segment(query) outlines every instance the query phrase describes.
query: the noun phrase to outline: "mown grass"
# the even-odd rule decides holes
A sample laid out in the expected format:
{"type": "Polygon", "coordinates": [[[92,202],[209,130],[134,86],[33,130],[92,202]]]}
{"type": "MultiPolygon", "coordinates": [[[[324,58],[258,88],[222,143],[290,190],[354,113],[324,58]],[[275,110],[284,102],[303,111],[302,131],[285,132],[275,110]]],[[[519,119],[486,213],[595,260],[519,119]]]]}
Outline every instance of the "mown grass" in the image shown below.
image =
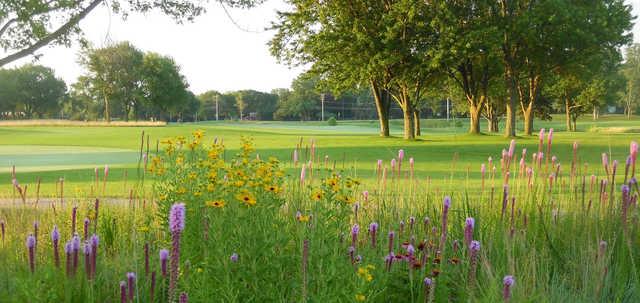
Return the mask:
{"type": "MultiPolygon", "coordinates": [[[[150,273],[145,273],[143,245],[150,244],[150,271],[159,272],[158,250],[172,246],[167,224],[167,211],[173,203],[184,201],[187,209],[187,221],[182,240],[178,290],[188,293],[191,302],[367,302],[499,302],[503,300],[503,276],[514,275],[511,302],[637,302],[640,298],[638,267],[639,232],[637,199],[638,187],[631,183],[630,195],[623,198],[619,188],[625,178],[624,160],[630,149],[623,136],[608,136],[609,143],[589,141],[585,133],[573,137],[554,134],[552,150],[538,166],[530,158],[538,149],[537,138],[517,139],[513,165],[500,165],[505,138],[462,136],[469,146],[457,146],[447,139],[408,143],[395,139],[364,138],[357,142],[336,142],[333,150],[322,147],[321,135],[313,134],[319,145],[312,169],[305,170],[305,180],[300,181],[301,166],[308,159],[302,151],[297,165],[285,161],[280,164],[290,173],[279,178],[257,173],[266,164],[253,159],[279,153],[289,160],[290,148],[261,150],[259,135],[254,136],[258,151],[243,154],[238,141],[224,142],[233,149],[213,157],[205,151],[191,152],[186,146],[170,154],[154,154],[167,170],[152,180],[148,172],[128,184],[135,191],[132,201],[103,205],[96,221],[93,200],[123,189],[119,183],[107,184],[106,191],[78,192],[76,198],[33,206],[33,200],[0,207],[0,219],[6,223],[6,235],[0,247],[0,296],[6,302],[118,302],[118,285],[128,271],[138,273],[135,302],[150,301],[150,273]],[[90,232],[101,236],[96,278],[86,279],[82,258],[76,275],[68,278],[63,269],[54,267],[49,235],[54,224],[60,228],[63,243],[75,233],[83,234],[82,217],[91,218],[90,232]],[[464,238],[465,218],[476,218],[472,237],[481,243],[475,278],[471,279],[472,259],[464,238]],[[35,273],[29,271],[25,237],[34,232],[33,221],[40,223],[35,273]],[[417,267],[406,261],[395,261],[389,270],[384,262],[390,248],[397,255],[407,254],[409,243],[415,248],[417,267]],[[615,178],[603,168],[599,153],[611,150],[610,159],[621,161],[615,178]],[[371,153],[361,165],[345,156],[344,164],[323,163],[323,155],[331,153],[330,160],[347,151],[352,158],[371,153]],[[401,173],[392,173],[388,160],[398,155],[397,146],[402,146],[406,155],[401,173]],[[480,166],[491,155],[497,168],[495,175],[486,174],[482,188],[480,166]],[[246,188],[257,196],[254,207],[237,200],[235,194],[246,188]],[[266,193],[262,185],[249,185],[255,180],[282,187],[279,194],[266,193]],[[386,178],[375,172],[375,158],[385,159],[386,178]],[[379,224],[376,247],[367,228],[372,221],[379,224]],[[412,179],[407,159],[414,158],[421,174],[412,179]],[[70,219],[72,206],[78,206],[78,225],[72,231],[70,219]],[[424,277],[435,281],[429,297],[425,297],[424,277]],[[445,226],[443,200],[446,195],[452,198],[445,226]],[[206,202],[221,198],[227,203],[221,208],[211,207],[206,202]],[[575,137],[582,140],[574,160],[571,146],[575,137]],[[529,149],[522,168],[518,163],[522,148],[529,149]],[[223,157],[229,168],[207,161],[223,157]],[[389,143],[383,151],[375,150],[375,141],[389,143]],[[353,225],[360,225],[356,241],[352,240],[353,225]],[[370,180],[362,184],[352,183],[349,178],[370,180]],[[317,202],[313,197],[320,189],[324,195],[317,202]],[[395,232],[393,244],[389,245],[388,232],[395,232]],[[504,182],[508,183],[508,196],[502,196],[504,182]],[[230,259],[232,253],[240,255],[236,263],[230,259]],[[355,252],[352,260],[348,248],[353,245],[355,252]],[[211,179],[210,169],[221,172],[211,179]],[[350,202],[341,199],[342,194],[353,198],[350,202]],[[205,189],[210,182],[216,185],[211,191],[205,189]],[[553,154],[559,161],[547,164],[553,154]],[[533,170],[530,179],[526,173],[528,166],[533,170]],[[572,173],[571,162],[576,160],[576,169],[572,173]]],[[[155,290],[156,302],[167,302],[167,279],[160,276],[155,290]]],[[[300,141],[297,136],[286,139],[293,145],[300,141]]]]}
{"type": "MultiPolygon", "coordinates": [[[[33,185],[40,177],[42,196],[49,197],[55,195],[55,185],[57,180],[64,177],[70,196],[77,192],[89,192],[93,177],[93,168],[110,165],[113,171],[111,179],[121,187],[127,179],[134,178],[135,165],[138,159],[142,132],[151,139],[150,150],[156,149],[153,143],[167,137],[189,134],[198,129],[204,129],[209,137],[221,137],[229,148],[228,154],[235,154],[241,136],[250,136],[260,148],[261,156],[275,156],[286,161],[291,160],[292,150],[302,141],[302,152],[308,146],[311,138],[317,142],[319,156],[327,156],[339,168],[351,168],[361,177],[370,180],[376,159],[391,159],[399,148],[404,148],[418,160],[415,168],[417,177],[439,180],[453,173],[465,177],[468,170],[472,182],[478,182],[477,164],[490,156],[496,157],[509,140],[500,134],[466,135],[466,120],[457,128],[454,123],[443,120],[424,120],[424,134],[416,141],[408,142],[400,138],[400,121],[392,121],[394,138],[381,138],[377,136],[377,125],[375,121],[341,121],[338,127],[331,127],[319,122],[210,122],[183,124],[159,128],[131,127],[122,128],[114,127],[0,127],[0,180],[6,180],[0,186],[0,196],[9,198],[13,195],[10,183],[10,167],[15,164],[19,181],[33,185]],[[62,149],[57,152],[50,149],[62,149]]],[[[559,115],[552,121],[535,122],[537,127],[556,128],[556,140],[555,151],[558,155],[569,152],[574,141],[581,143],[583,161],[596,162],[603,151],[611,152],[613,156],[623,156],[629,141],[638,139],[638,134],[595,134],[587,131],[594,125],[601,127],[637,125],[637,117],[629,121],[619,116],[603,116],[596,123],[585,117],[578,125],[579,132],[571,133],[562,132],[563,123],[559,115]]],[[[537,144],[537,136],[518,138],[520,146],[531,148],[537,144]]],[[[116,189],[110,193],[125,198],[129,191],[125,189],[116,189]]]]}

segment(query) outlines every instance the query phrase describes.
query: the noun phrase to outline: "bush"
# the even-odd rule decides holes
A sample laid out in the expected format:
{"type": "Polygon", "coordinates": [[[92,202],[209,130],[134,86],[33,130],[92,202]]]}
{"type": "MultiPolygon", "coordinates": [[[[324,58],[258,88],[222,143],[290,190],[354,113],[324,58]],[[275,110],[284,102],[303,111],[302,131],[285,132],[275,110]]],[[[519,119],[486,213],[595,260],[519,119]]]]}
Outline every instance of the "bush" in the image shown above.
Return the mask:
{"type": "Polygon", "coordinates": [[[337,121],[335,117],[331,117],[327,120],[327,124],[330,126],[335,126],[337,125],[337,121]]]}

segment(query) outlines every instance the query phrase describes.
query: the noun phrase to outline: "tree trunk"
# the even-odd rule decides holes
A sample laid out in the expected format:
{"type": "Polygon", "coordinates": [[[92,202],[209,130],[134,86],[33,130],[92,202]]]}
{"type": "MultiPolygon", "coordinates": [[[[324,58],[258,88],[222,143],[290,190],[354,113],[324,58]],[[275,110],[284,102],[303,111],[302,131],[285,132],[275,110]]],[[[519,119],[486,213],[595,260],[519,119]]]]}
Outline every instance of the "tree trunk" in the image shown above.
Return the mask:
{"type": "Polygon", "coordinates": [[[506,104],[506,117],[505,132],[505,136],[510,137],[515,137],[516,135],[516,98],[516,82],[513,74],[510,68],[506,68],[506,72],[505,79],[507,86],[507,95],[509,96],[509,100],[506,104]]]}
{"type": "Polygon", "coordinates": [[[568,98],[566,98],[565,101],[565,109],[566,125],[566,129],[569,133],[570,132],[572,131],[571,116],[571,111],[570,102],[568,98]]]}
{"type": "Polygon", "coordinates": [[[499,132],[499,122],[498,118],[494,115],[490,121],[489,125],[490,127],[489,131],[492,132],[496,133],[499,132]]]}
{"type": "Polygon", "coordinates": [[[531,135],[533,131],[533,119],[534,121],[533,112],[532,103],[529,103],[529,105],[523,113],[524,121],[524,133],[527,135],[531,135]]]}
{"type": "Polygon", "coordinates": [[[474,105],[470,105],[469,111],[470,115],[470,120],[469,133],[474,134],[479,134],[480,132],[480,108],[474,105]]]}
{"type": "Polygon", "coordinates": [[[415,137],[421,136],[421,128],[420,115],[420,111],[418,110],[414,110],[414,118],[413,116],[414,122],[414,129],[415,137]]]}
{"type": "Polygon", "coordinates": [[[593,109],[593,121],[596,121],[598,117],[597,112],[597,108],[594,104],[593,109]]]}
{"type": "Polygon", "coordinates": [[[380,137],[389,137],[390,133],[389,126],[389,109],[390,105],[389,94],[381,89],[375,81],[371,80],[370,83],[373,96],[374,96],[374,100],[378,117],[380,128],[380,137]]]}
{"type": "Polygon", "coordinates": [[[576,132],[577,130],[577,115],[573,116],[575,117],[572,117],[573,122],[573,126],[572,131],[576,132]]]}
{"type": "Polygon", "coordinates": [[[111,122],[110,118],[109,109],[109,101],[107,97],[105,95],[104,99],[105,103],[105,119],[107,123],[109,123],[111,122]]]}
{"type": "Polygon", "coordinates": [[[412,106],[409,102],[405,102],[403,106],[401,106],[403,111],[404,129],[404,139],[415,139],[414,123],[413,118],[413,110],[412,106]]]}

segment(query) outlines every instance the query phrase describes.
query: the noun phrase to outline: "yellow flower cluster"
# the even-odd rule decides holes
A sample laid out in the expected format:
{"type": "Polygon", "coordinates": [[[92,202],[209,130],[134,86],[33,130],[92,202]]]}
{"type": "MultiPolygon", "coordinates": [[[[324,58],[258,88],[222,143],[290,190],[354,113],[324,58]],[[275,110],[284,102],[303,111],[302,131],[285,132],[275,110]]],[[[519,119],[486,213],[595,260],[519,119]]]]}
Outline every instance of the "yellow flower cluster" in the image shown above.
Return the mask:
{"type": "Polygon", "coordinates": [[[163,153],[151,157],[151,162],[147,170],[161,180],[155,183],[159,201],[176,201],[195,202],[211,208],[222,208],[226,206],[225,201],[237,201],[242,205],[250,207],[265,201],[281,201],[281,197],[284,173],[278,160],[270,157],[266,162],[257,155],[253,156],[255,149],[251,140],[243,137],[241,141],[240,151],[233,159],[225,159],[225,148],[221,140],[215,140],[209,145],[203,144],[205,136],[203,130],[195,130],[193,134],[193,140],[189,142],[183,137],[179,137],[163,140],[163,153]]]}
{"type": "Polygon", "coordinates": [[[373,279],[373,275],[369,272],[375,269],[375,266],[371,265],[367,265],[366,267],[359,267],[357,271],[357,275],[364,280],[368,282],[371,282],[373,279]]]}
{"type": "Polygon", "coordinates": [[[343,177],[339,174],[333,173],[330,176],[323,179],[319,188],[312,189],[310,198],[314,201],[319,201],[327,198],[328,201],[338,201],[347,204],[352,204],[356,202],[356,191],[361,182],[357,179],[349,177],[343,177]]]}

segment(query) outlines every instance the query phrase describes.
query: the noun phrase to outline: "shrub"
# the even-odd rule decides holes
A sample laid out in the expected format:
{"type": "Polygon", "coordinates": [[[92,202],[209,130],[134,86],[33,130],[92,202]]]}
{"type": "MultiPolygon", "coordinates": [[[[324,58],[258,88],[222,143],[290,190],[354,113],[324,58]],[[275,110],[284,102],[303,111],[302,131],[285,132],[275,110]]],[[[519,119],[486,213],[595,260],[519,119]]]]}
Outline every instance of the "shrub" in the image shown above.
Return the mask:
{"type": "Polygon", "coordinates": [[[335,126],[337,125],[337,121],[335,117],[331,117],[327,120],[327,124],[330,126],[335,126]]]}

